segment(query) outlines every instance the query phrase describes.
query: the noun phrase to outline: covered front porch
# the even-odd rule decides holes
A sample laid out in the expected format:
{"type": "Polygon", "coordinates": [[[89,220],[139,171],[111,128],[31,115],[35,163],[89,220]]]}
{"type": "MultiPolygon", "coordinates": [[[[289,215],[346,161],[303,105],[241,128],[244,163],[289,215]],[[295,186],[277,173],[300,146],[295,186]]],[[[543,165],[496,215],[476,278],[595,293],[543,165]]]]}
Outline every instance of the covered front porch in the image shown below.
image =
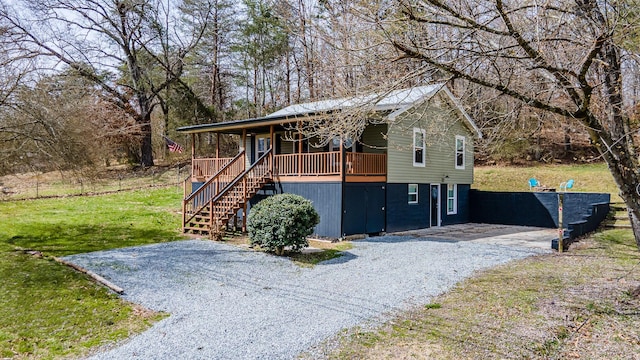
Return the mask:
{"type": "MultiPolygon", "coordinates": [[[[264,154],[270,158],[265,162],[270,168],[273,181],[289,182],[386,182],[387,168],[387,157],[385,149],[375,148],[365,148],[360,144],[335,139],[323,147],[317,147],[313,145],[315,139],[304,139],[300,133],[294,133],[281,127],[272,125],[265,129],[242,129],[238,141],[238,153],[235,157],[221,157],[219,148],[221,132],[214,133],[217,139],[215,152],[214,156],[199,156],[194,146],[192,146],[192,173],[191,182],[196,183],[205,182],[235,159],[241,167],[240,172],[255,163],[264,154]],[[238,155],[242,157],[244,161],[237,161],[238,155]]],[[[195,138],[190,142],[195,145],[195,138]]]]}
{"type": "MultiPolygon", "coordinates": [[[[294,154],[273,154],[273,177],[281,181],[333,181],[360,182],[386,182],[386,154],[363,153],[332,151],[330,152],[300,153],[294,154]]],[[[192,182],[202,182],[216,174],[235,158],[203,158],[193,157],[192,162],[192,182]]]]}

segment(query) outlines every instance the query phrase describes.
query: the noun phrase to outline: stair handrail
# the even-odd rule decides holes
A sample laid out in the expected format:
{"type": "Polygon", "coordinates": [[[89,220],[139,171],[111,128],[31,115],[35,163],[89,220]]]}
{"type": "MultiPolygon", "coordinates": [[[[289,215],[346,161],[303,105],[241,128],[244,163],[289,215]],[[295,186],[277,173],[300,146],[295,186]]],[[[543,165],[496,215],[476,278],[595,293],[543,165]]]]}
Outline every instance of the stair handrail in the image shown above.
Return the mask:
{"type": "MultiPolygon", "coordinates": [[[[220,175],[230,167],[234,165],[241,157],[244,162],[244,158],[245,150],[242,150],[229,162],[222,167],[210,178],[201,186],[197,190],[193,192],[189,195],[184,198],[183,203],[182,209],[183,217],[183,225],[192,219],[205,207],[211,202],[212,198],[202,201],[202,205],[191,213],[191,217],[187,219],[186,205],[190,202],[197,196],[201,195],[220,175]]],[[[236,180],[243,172],[239,172],[230,183],[236,180]]],[[[210,195],[214,197],[221,192],[220,191],[216,192],[218,193],[210,195]]]]}
{"type": "MultiPolygon", "coordinates": [[[[217,200],[229,191],[234,186],[247,175],[255,168],[260,165],[264,162],[266,158],[270,156],[272,151],[270,147],[254,164],[253,164],[248,168],[241,174],[232,181],[220,191],[218,193],[210,202],[214,202],[217,200]]],[[[263,178],[272,171],[270,169],[261,177],[263,178]]]]}
{"type": "MultiPolygon", "coordinates": [[[[210,217],[211,215],[210,222],[211,226],[215,226],[214,223],[214,213],[216,213],[215,204],[220,201],[223,197],[237,186],[240,181],[244,181],[243,188],[243,201],[246,201],[247,197],[247,191],[245,179],[249,174],[265,162],[265,159],[269,159],[273,162],[272,150],[268,149],[261,157],[238,177],[234,181],[229,183],[225,188],[221,190],[215,198],[211,200],[210,205],[210,217]]],[[[266,171],[258,178],[263,181],[272,171],[271,164],[267,164],[266,171]]],[[[233,211],[235,208],[239,204],[235,204],[233,211]]],[[[224,211],[225,209],[221,209],[224,211]]],[[[226,209],[228,211],[230,209],[226,209]]]]}

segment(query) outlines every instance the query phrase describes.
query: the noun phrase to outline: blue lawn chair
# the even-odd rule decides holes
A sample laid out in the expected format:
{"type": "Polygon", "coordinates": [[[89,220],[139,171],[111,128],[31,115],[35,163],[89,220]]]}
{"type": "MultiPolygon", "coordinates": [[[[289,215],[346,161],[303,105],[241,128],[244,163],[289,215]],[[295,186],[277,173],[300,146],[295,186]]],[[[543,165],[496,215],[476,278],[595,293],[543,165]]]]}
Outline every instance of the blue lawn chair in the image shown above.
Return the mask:
{"type": "Polygon", "coordinates": [[[574,180],[572,179],[571,179],[566,182],[562,182],[560,185],[560,191],[567,191],[567,190],[572,188],[574,184],[574,180]]]}
{"type": "Polygon", "coordinates": [[[533,178],[530,178],[528,181],[530,187],[530,191],[534,189],[532,188],[538,187],[540,184],[537,179],[533,178]]]}

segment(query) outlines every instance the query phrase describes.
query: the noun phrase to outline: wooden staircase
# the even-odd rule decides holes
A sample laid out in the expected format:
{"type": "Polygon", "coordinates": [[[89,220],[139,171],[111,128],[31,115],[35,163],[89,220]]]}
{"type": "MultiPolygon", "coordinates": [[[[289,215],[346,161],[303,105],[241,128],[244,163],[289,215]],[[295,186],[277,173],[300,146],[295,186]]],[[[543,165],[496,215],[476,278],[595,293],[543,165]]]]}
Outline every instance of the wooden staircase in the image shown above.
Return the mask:
{"type": "Polygon", "coordinates": [[[228,164],[221,169],[196,191],[185,198],[183,202],[183,232],[216,238],[223,234],[230,219],[234,217],[240,209],[245,209],[246,203],[267,183],[272,180],[272,166],[273,162],[271,150],[270,149],[245,171],[245,163],[244,150],[240,153],[228,164]]]}

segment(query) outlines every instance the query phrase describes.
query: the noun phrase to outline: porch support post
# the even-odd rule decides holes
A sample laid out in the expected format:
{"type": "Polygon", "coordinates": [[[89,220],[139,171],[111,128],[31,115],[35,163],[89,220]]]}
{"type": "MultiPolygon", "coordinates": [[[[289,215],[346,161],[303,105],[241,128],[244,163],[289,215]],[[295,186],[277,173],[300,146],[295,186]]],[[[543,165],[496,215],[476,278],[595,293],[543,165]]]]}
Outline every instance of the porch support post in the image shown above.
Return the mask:
{"type": "Polygon", "coordinates": [[[243,207],[242,228],[242,233],[246,232],[247,211],[248,193],[248,189],[247,176],[243,176],[242,181],[242,201],[243,207]]]}
{"type": "Polygon", "coordinates": [[[298,142],[299,140],[298,147],[298,176],[301,176],[302,170],[302,152],[303,148],[302,141],[302,134],[301,129],[302,123],[298,121],[298,142]]]}
{"type": "Polygon", "coordinates": [[[340,160],[339,158],[340,166],[340,180],[341,178],[344,183],[344,181],[345,175],[344,177],[345,170],[344,172],[345,164],[344,147],[344,143],[341,135],[340,140],[340,160]]]}
{"type": "Polygon", "coordinates": [[[271,151],[271,155],[270,156],[271,160],[270,169],[271,175],[272,177],[274,173],[275,147],[275,140],[274,125],[270,125],[270,137],[271,151]]]}
{"type": "Polygon", "coordinates": [[[194,158],[195,160],[195,133],[191,133],[191,154],[192,162],[194,158]]]}
{"type": "Polygon", "coordinates": [[[216,134],[216,158],[219,158],[220,142],[220,134],[218,131],[216,134]]]}
{"type": "MultiPolygon", "coordinates": [[[[247,225],[246,227],[247,221],[247,201],[248,201],[245,196],[245,199],[243,205],[242,227],[241,231],[244,233],[248,232],[247,231],[247,225]]],[[[235,224],[234,225],[235,227],[235,224]]]]}
{"type": "Polygon", "coordinates": [[[242,168],[245,168],[246,170],[247,156],[248,155],[245,148],[246,144],[247,130],[245,129],[243,129],[242,133],[241,142],[239,146],[239,151],[245,150],[245,156],[244,154],[245,160],[245,166],[242,168]]]}
{"type": "MultiPolygon", "coordinates": [[[[242,233],[246,232],[247,210],[246,186],[246,176],[242,180],[242,185],[243,189],[242,193],[243,201],[243,205],[242,210],[243,208],[242,225],[242,233]]],[[[247,130],[243,128],[240,147],[240,151],[245,150],[245,160],[243,168],[245,169],[247,168],[248,156],[246,149],[247,130]]]]}
{"type": "Polygon", "coordinates": [[[192,181],[194,181],[195,171],[194,167],[195,153],[195,133],[191,133],[191,167],[192,165],[191,173],[192,181]]]}

